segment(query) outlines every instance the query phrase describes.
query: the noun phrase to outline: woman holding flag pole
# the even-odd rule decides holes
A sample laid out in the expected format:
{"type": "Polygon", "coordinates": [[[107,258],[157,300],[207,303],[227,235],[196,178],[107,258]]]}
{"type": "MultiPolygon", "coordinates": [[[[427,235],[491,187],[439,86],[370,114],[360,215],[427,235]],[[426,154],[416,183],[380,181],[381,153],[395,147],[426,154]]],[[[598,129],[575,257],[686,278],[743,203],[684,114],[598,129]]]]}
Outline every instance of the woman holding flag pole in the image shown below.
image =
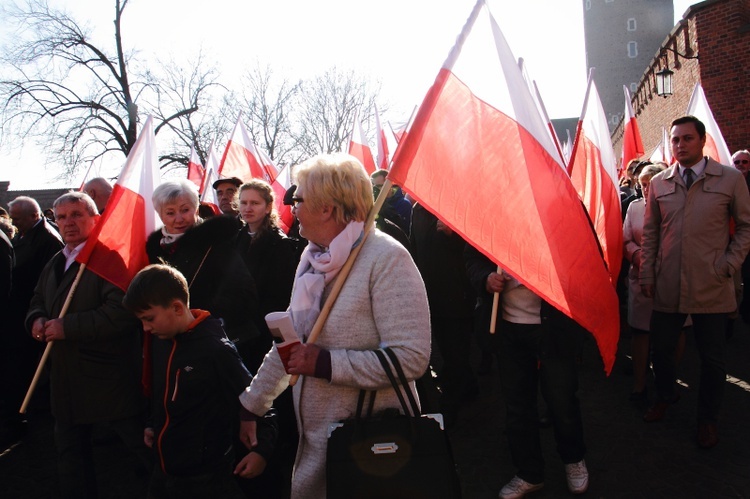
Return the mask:
{"type": "Polygon", "coordinates": [[[375,210],[370,180],[362,165],[352,156],[340,153],[313,157],[297,168],[297,190],[294,197],[294,212],[300,223],[300,234],[310,241],[302,256],[296,275],[289,312],[298,340],[280,350],[274,345],[241,400],[246,409],[256,415],[265,414],[274,399],[291,383],[290,375],[301,376],[293,390],[300,440],[292,481],[292,498],[325,497],[327,432],[329,424],[352,417],[355,412],[360,389],[377,390],[374,413],[400,405],[374,350],[388,346],[397,355],[411,385],[427,368],[430,350],[429,313],[425,289],[417,269],[405,248],[388,236],[372,229],[375,210]]]}

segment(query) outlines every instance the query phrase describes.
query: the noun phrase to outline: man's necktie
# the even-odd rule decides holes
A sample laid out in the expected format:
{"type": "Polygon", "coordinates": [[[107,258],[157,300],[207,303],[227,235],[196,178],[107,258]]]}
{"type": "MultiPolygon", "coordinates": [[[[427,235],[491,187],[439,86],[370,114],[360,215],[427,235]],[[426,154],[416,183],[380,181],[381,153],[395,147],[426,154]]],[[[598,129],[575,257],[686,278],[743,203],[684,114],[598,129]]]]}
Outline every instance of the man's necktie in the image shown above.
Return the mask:
{"type": "Polygon", "coordinates": [[[686,168],[684,174],[685,178],[685,182],[687,189],[689,189],[693,183],[695,174],[691,168],[686,168]]]}

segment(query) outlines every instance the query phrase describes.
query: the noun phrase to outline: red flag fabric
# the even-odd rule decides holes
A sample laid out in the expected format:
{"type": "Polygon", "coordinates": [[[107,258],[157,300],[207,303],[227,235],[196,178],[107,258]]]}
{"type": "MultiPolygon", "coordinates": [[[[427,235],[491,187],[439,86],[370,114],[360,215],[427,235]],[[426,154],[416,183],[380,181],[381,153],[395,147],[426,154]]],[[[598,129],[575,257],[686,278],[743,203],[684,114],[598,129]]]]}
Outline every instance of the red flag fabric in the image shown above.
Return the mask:
{"type": "Polygon", "coordinates": [[[389,177],[468,241],[534,292],[594,334],[606,369],[609,373],[614,362],[619,332],[618,300],[587,216],[562,164],[511,52],[485,1],[479,0],[449,56],[422,104],[406,139],[399,145],[389,177]]]}
{"type": "Polygon", "coordinates": [[[219,178],[237,177],[245,182],[253,178],[260,178],[265,179],[270,182],[270,179],[260,162],[256,147],[250,136],[249,132],[241,120],[241,114],[236,123],[230,139],[225,149],[218,169],[216,172],[219,178]]]}
{"type": "Polygon", "coordinates": [[[377,168],[363,128],[360,121],[358,114],[355,114],[353,129],[349,142],[348,153],[360,160],[368,174],[372,174],[377,168]]]}
{"type": "Polygon", "coordinates": [[[387,170],[390,166],[389,150],[387,137],[386,134],[386,130],[381,127],[380,116],[376,105],[375,108],[375,112],[377,136],[377,149],[378,157],[377,168],[387,170]]]}
{"type": "Polygon", "coordinates": [[[216,153],[212,143],[210,149],[205,172],[204,181],[201,188],[200,202],[211,207],[215,215],[220,215],[221,213],[217,196],[215,191],[213,188],[213,183],[219,179],[217,171],[219,165],[216,153]]]}
{"type": "Polygon", "coordinates": [[[292,183],[291,180],[291,171],[290,166],[284,166],[271,185],[274,191],[275,197],[275,204],[279,217],[280,224],[283,231],[288,234],[294,220],[294,216],[292,213],[292,207],[283,203],[285,193],[292,183]]]}
{"type": "Polygon", "coordinates": [[[203,185],[204,169],[196,152],[194,146],[191,146],[191,150],[190,159],[188,163],[188,167],[187,176],[188,180],[192,181],[200,190],[203,185]]]}
{"type": "Polygon", "coordinates": [[[622,261],[623,240],[621,206],[616,168],[617,164],[613,150],[606,118],[593,78],[593,70],[589,76],[588,86],[584,102],[584,107],[578,125],[570,163],[568,167],[572,182],[585,206],[595,230],[613,283],[617,281],[622,261]]]}
{"type": "Polygon", "coordinates": [[[639,128],[636,120],[631,98],[629,91],[627,86],[623,85],[625,100],[625,108],[623,120],[622,158],[621,169],[622,172],[626,171],[628,165],[632,160],[640,158],[645,153],[639,128]]]}
{"type": "Polygon", "coordinates": [[[86,264],[88,269],[124,290],[138,271],[148,264],[148,258],[145,251],[146,238],[157,228],[157,215],[152,204],[152,193],[160,181],[152,117],[149,116],[127,159],[109,200],[107,209],[76,259],[80,263],[86,264]]]}
{"type": "Polygon", "coordinates": [[[687,108],[687,114],[694,116],[704,123],[706,130],[706,142],[704,146],[704,155],[708,156],[721,164],[730,166],[733,164],[732,157],[708,103],[704,92],[700,83],[696,83],[694,90],[687,108]]]}

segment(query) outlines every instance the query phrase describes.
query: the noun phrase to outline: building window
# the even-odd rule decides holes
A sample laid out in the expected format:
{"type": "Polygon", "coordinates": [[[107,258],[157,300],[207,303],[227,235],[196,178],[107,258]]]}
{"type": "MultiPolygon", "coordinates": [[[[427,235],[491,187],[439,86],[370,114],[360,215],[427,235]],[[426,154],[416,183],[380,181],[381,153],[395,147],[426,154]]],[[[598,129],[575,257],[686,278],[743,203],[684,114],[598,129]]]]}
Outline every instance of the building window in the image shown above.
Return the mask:
{"type": "Polygon", "coordinates": [[[613,127],[618,125],[621,119],[621,115],[619,113],[615,113],[610,116],[610,125],[613,127]]]}
{"type": "Polygon", "coordinates": [[[638,55],[637,42],[633,41],[631,41],[627,43],[628,57],[632,58],[636,58],[638,55]]]}
{"type": "Polygon", "coordinates": [[[606,3],[612,3],[615,1],[613,0],[605,0],[606,3]]]}
{"type": "Polygon", "coordinates": [[[633,93],[637,92],[638,86],[638,84],[633,82],[631,83],[630,84],[630,89],[631,93],[633,93]]]}
{"type": "Polygon", "coordinates": [[[587,11],[591,9],[591,0],[585,0],[585,10],[587,10],[587,11]]]}
{"type": "Polygon", "coordinates": [[[627,22],[627,30],[633,32],[631,31],[636,31],[637,27],[636,19],[634,18],[629,18],[627,22]]]}

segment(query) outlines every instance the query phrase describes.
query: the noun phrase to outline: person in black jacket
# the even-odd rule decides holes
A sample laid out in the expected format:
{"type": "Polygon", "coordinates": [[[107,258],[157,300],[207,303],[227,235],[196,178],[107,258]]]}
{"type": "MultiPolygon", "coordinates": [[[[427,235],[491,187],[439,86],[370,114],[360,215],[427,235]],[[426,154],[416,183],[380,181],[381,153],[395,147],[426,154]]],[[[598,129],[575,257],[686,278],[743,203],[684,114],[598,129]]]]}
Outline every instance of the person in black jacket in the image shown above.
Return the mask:
{"type": "Polygon", "coordinates": [[[245,476],[254,477],[263,472],[267,458],[273,451],[276,429],[272,418],[267,417],[255,422],[245,410],[240,427],[240,439],[251,451],[235,466],[233,448],[235,422],[243,410],[238,398],[252,379],[232,343],[225,335],[220,321],[204,310],[189,308],[189,294],[187,280],[175,269],[165,265],[151,265],[137,273],[123,299],[124,306],[140,319],[145,333],[155,336],[151,353],[153,385],[151,425],[144,430],[144,440],[155,452],[157,460],[149,487],[148,498],[217,497],[239,499],[245,497],[232,474],[242,472],[245,476]],[[250,437],[249,428],[254,428],[255,439],[250,437]]]}
{"type": "Polygon", "coordinates": [[[185,179],[163,183],[154,190],[153,199],[154,206],[164,225],[162,229],[151,234],[145,244],[150,263],[167,263],[180,271],[188,281],[192,306],[208,311],[222,322],[227,335],[237,348],[246,364],[251,360],[250,353],[260,338],[258,319],[258,294],[252,277],[235,247],[235,242],[241,223],[236,217],[219,216],[203,221],[196,215],[199,203],[197,189],[193,183],[185,179]]]}
{"type": "MultiPolygon", "coordinates": [[[[240,215],[246,225],[240,230],[237,239],[237,248],[255,281],[260,301],[258,320],[261,324],[261,337],[250,356],[248,368],[255,373],[272,346],[272,338],[264,319],[269,312],[283,311],[288,308],[297,265],[303,248],[300,241],[286,236],[278,225],[278,217],[275,207],[274,191],[268,183],[260,179],[254,179],[240,186],[239,197],[240,215]]],[[[263,478],[242,485],[248,497],[262,497],[273,499],[287,496],[298,442],[297,427],[290,386],[275,401],[279,425],[279,436],[276,451],[263,478]]]]}
{"type": "Polygon", "coordinates": [[[584,331],[581,327],[504,271],[476,249],[467,244],[465,251],[466,264],[470,279],[485,302],[491,303],[493,293],[500,293],[500,306],[498,313],[499,362],[501,383],[506,406],[506,433],[514,465],[518,468],[517,473],[500,491],[499,498],[518,498],[543,487],[544,467],[538,423],[537,393],[540,388],[548,407],[559,454],[565,466],[568,488],[573,494],[581,494],[588,489],[588,473],[584,458],[586,452],[580,406],[577,396],[578,382],[576,359],[584,331]]]}

